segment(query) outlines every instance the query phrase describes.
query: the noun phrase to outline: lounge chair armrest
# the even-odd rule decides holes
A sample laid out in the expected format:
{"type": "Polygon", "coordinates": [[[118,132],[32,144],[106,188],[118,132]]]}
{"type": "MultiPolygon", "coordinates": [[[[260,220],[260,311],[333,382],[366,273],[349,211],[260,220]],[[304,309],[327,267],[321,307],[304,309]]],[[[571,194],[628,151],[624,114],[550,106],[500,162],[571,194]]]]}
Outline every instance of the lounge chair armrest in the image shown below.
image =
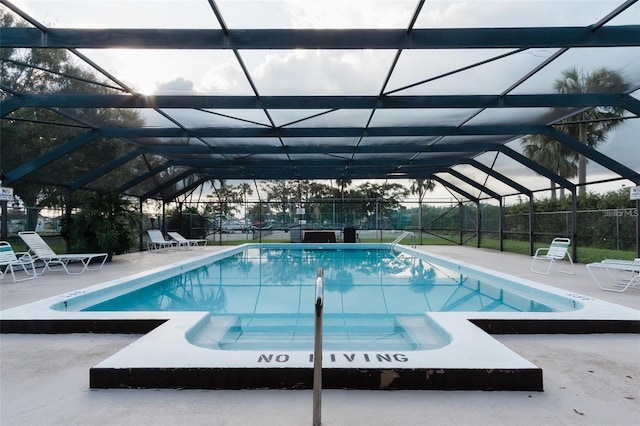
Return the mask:
{"type": "Polygon", "coordinates": [[[539,252],[544,251],[546,255],[549,251],[549,247],[541,247],[543,248],[538,248],[535,252],[534,256],[538,258],[539,252]]]}
{"type": "Polygon", "coordinates": [[[30,253],[28,252],[15,252],[16,257],[20,260],[22,261],[24,259],[30,262],[32,262],[34,259],[30,253]]]}

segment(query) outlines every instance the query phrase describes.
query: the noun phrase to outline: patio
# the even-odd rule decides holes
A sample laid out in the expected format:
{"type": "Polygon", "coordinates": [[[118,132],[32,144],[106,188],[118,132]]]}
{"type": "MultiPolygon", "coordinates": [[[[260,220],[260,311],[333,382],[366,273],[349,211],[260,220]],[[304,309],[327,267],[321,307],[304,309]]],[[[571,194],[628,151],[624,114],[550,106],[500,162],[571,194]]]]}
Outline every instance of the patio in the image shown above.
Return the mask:
{"type": "MultiPolygon", "coordinates": [[[[325,390],[323,396],[323,425],[358,424],[515,424],[615,424],[619,425],[634,424],[640,414],[640,340],[636,334],[603,334],[599,335],[516,335],[494,336],[504,344],[544,370],[545,392],[346,391],[342,390],[325,390]]],[[[294,425],[311,423],[312,391],[249,390],[237,391],[166,390],[90,390],[88,369],[137,339],[137,335],[4,335],[0,337],[1,409],[0,423],[4,425],[89,424],[224,424],[228,425],[263,424],[294,425]]],[[[458,246],[423,246],[419,248],[438,254],[636,309],[640,309],[640,292],[635,288],[621,294],[601,291],[590,278],[584,265],[577,265],[577,274],[573,276],[552,272],[548,277],[529,272],[530,257],[458,246]]],[[[169,261],[177,261],[188,255],[186,251],[158,253],[137,253],[118,257],[101,271],[74,277],[59,273],[46,274],[36,280],[15,284],[3,279],[0,289],[0,308],[5,309],[122,276],[169,261]]],[[[221,247],[207,247],[213,251],[221,247]]]]}

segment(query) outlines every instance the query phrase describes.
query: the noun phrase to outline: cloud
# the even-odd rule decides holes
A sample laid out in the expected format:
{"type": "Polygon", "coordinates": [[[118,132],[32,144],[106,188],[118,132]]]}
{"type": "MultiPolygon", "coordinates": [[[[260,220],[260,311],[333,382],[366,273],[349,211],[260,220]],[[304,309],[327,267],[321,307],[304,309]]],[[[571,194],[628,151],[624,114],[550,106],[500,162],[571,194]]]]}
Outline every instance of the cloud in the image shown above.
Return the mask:
{"type": "Polygon", "coordinates": [[[157,84],[155,92],[158,94],[168,95],[187,94],[194,94],[194,82],[187,80],[182,77],[178,77],[170,81],[162,83],[157,84]]]}
{"type": "Polygon", "coordinates": [[[293,28],[405,28],[408,24],[414,11],[416,2],[412,0],[404,0],[382,1],[378,0],[356,1],[347,2],[338,0],[326,1],[310,1],[290,0],[283,2],[283,7],[289,15],[293,28]]]}
{"type": "Polygon", "coordinates": [[[504,27],[561,26],[584,26],[592,24],[609,14],[613,6],[610,2],[577,0],[571,1],[554,1],[528,0],[506,1],[467,0],[456,2],[427,2],[424,7],[416,23],[416,28],[471,27],[487,28],[504,27]]]}
{"type": "Polygon", "coordinates": [[[255,52],[247,55],[248,63],[252,64],[251,74],[261,95],[288,95],[292,94],[307,95],[353,95],[376,94],[382,86],[387,70],[390,66],[393,56],[393,52],[383,51],[324,51],[320,50],[306,51],[295,50],[280,52],[255,52]]]}
{"type": "Polygon", "coordinates": [[[201,76],[198,84],[197,91],[203,94],[228,95],[253,95],[253,92],[250,85],[235,58],[231,60],[219,61],[212,61],[201,76]]]}

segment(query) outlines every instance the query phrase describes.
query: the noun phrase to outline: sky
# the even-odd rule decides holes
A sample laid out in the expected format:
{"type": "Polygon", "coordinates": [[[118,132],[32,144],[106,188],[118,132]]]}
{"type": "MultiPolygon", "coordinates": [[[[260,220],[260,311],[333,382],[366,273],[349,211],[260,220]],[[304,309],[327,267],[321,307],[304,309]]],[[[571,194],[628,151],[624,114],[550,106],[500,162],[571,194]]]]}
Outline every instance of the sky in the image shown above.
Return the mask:
{"type": "MultiPolygon", "coordinates": [[[[377,95],[381,90],[392,91],[507,52],[498,48],[459,51],[447,50],[422,51],[403,51],[386,88],[383,81],[397,51],[357,51],[297,50],[241,51],[240,55],[260,95],[377,95]]],[[[140,94],[222,95],[251,95],[252,91],[233,51],[151,50],[110,49],[80,51],[140,94]]],[[[297,1],[219,1],[217,3],[229,28],[407,28],[418,2],[401,0],[385,1],[297,1]]],[[[207,0],[156,1],[54,0],[41,1],[13,0],[14,4],[45,25],[55,27],[101,28],[220,28],[207,0]]],[[[595,23],[621,4],[623,0],[573,0],[551,1],[529,0],[427,1],[415,24],[415,28],[443,28],[534,26],[581,26],[595,23]]],[[[432,94],[498,94],[554,53],[556,49],[532,49],[468,70],[399,91],[399,95],[432,94]]],[[[515,94],[552,93],[554,80],[570,65],[587,71],[606,66],[620,71],[636,88],[640,87],[640,48],[619,49],[572,49],[511,92],[515,94]]],[[[601,147],[601,151],[634,170],[640,170],[640,119],[626,121],[601,147]]],[[[457,124],[472,111],[428,110],[413,115],[405,111],[380,111],[373,116],[372,126],[396,123],[400,125],[428,124],[457,124]]],[[[370,115],[365,111],[342,111],[302,122],[304,126],[354,125],[363,127],[370,115]]],[[[536,189],[548,186],[547,180],[513,162],[498,157],[497,163],[512,177],[536,189]]],[[[640,4],[636,4],[610,23],[617,25],[640,24],[640,4]]],[[[260,111],[220,111],[255,123],[268,124],[266,116],[260,111]]],[[[301,118],[300,111],[273,111],[273,119],[278,126],[301,118]]],[[[611,174],[595,163],[588,167],[590,180],[607,179],[611,174]]],[[[542,115],[545,111],[533,109],[527,111],[499,111],[513,115],[513,120],[542,115]]],[[[473,119],[472,124],[489,124],[496,118],[495,111],[486,111],[473,119]]],[[[176,116],[190,125],[197,125],[200,116],[183,111],[175,111],[176,116]]],[[[147,114],[148,125],[167,125],[167,121],[155,114],[147,114]]],[[[206,120],[217,120],[227,125],[246,126],[246,122],[208,116],[206,120]]],[[[622,184],[630,186],[631,182],[616,182],[600,190],[618,189],[622,184]]],[[[434,197],[452,197],[443,188],[434,197]]],[[[481,160],[490,166],[495,159],[489,155],[481,160]]],[[[476,179],[484,179],[484,175],[476,173],[476,179]]],[[[640,99],[640,91],[636,90],[634,96],[640,99]]],[[[519,142],[510,145],[518,150],[519,142]]],[[[320,111],[304,111],[309,115],[320,111]]]]}

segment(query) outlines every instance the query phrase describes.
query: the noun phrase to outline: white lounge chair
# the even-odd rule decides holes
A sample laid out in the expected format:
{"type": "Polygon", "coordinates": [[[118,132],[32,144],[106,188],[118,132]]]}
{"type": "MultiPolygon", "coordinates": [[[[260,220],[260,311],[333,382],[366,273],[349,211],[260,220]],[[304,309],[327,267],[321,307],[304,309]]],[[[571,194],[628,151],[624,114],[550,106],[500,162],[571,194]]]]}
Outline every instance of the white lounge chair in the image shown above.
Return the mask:
{"type": "Polygon", "coordinates": [[[18,234],[28,247],[34,261],[42,261],[44,265],[43,270],[38,274],[41,275],[47,269],[53,271],[52,266],[60,266],[68,274],[82,274],[88,270],[101,270],[109,254],[104,253],[68,254],[56,254],[40,235],[32,231],[23,231],[18,234]],[[69,263],[79,263],[83,266],[79,272],[72,272],[69,268],[69,263]],[[90,267],[90,264],[95,261],[97,266],[90,267]]]}
{"type": "Polygon", "coordinates": [[[159,229],[148,229],[147,232],[149,236],[150,240],[147,244],[148,250],[155,250],[167,248],[178,248],[178,242],[173,240],[166,240],[162,233],[159,229]]]}
{"type": "Polygon", "coordinates": [[[4,277],[9,272],[10,272],[14,282],[17,282],[36,278],[37,275],[34,261],[29,253],[15,252],[10,244],[5,241],[0,241],[0,279],[4,277]],[[26,277],[21,279],[16,279],[15,272],[18,267],[25,271],[26,277]],[[29,272],[29,265],[32,272],[29,272]]]}
{"type": "Polygon", "coordinates": [[[587,270],[599,288],[606,291],[623,292],[629,288],[632,288],[640,284],[640,257],[632,261],[613,259],[606,259],[600,262],[590,263],[586,265],[587,270]],[[600,280],[606,277],[606,281],[600,280]]]}
{"type": "Polygon", "coordinates": [[[184,237],[178,232],[167,232],[167,235],[175,241],[177,241],[179,247],[184,247],[191,248],[189,247],[207,246],[207,239],[188,239],[184,237]]]}
{"type": "Polygon", "coordinates": [[[559,270],[559,272],[570,274],[575,274],[575,268],[570,254],[568,250],[571,242],[569,238],[555,238],[549,247],[545,248],[538,248],[533,257],[532,263],[530,268],[532,272],[542,274],[549,274],[551,268],[554,263],[567,257],[571,266],[571,270],[559,270]],[[548,265],[546,270],[539,270],[535,269],[536,261],[548,261],[548,265]]]}

